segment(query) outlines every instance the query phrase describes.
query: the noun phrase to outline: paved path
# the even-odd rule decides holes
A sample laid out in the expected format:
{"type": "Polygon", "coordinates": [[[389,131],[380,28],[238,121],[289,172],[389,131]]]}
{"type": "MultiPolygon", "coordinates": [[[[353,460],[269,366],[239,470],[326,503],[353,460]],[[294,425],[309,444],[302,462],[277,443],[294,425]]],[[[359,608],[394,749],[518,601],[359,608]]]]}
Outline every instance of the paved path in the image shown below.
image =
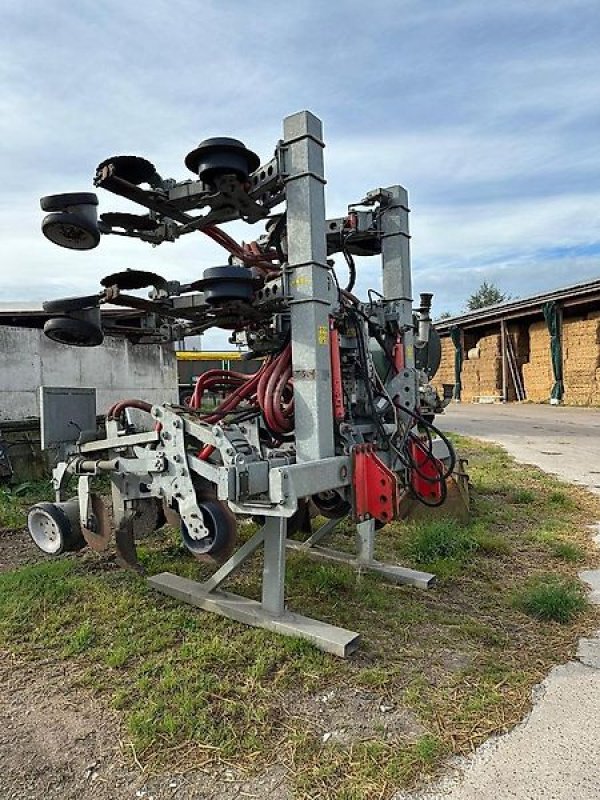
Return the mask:
{"type": "MultiPolygon", "coordinates": [[[[542,685],[536,688],[534,709],[524,722],[508,734],[490,740],[467,759],[460,759],[450,775],[441,782],[418,793],[397,793],[395,800],[600,800],[600,638],[580,640],[576,661],[554,668],[542,685]]],[[[600,494],[600,410],[537,406],[468,405],[452,405],[445,415],[435,420],[444,429],[500,443],[521,462],[534,464],[571,482],[579,483],[600,494]]],[[[592,586],[590,601],[600,604],[600,571],[581,573],[581,577],[592,586]]],[[[600,541],[600,523],[595,537],[600,541]]]]}
{"type": "Polygon", "coordinates": [[[600,494],[600,409],[571,408],[556,406],[524,404],[451,404],[443,415],[436,417],[436,423],[444,430],[448,430],[500,443],[519,461],[533,464],[570,482],[582,485],[600,494]]]}

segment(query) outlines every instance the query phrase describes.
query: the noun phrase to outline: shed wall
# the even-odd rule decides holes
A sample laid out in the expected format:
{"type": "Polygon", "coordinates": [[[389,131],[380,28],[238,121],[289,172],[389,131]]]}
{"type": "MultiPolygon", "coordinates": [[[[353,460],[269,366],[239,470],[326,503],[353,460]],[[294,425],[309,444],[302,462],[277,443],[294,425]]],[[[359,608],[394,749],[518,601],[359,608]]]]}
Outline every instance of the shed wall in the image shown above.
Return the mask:
{"type": "Polygon", "coordinates": [[[171,346],[155,346],[133,345],[125,340],[107,337],[101,346],[94,348],[78,348],[58,344],[46,338],[41,330],[3,326],[0,330],[0,420],[20,420],[39,416],[38,390],[40,386],[63,386],[92,387],[97,389],[97,408],[99,415],[114,402],[131,395],[151,402],[177,402],[177,375],[175,354],[171,346]]]}

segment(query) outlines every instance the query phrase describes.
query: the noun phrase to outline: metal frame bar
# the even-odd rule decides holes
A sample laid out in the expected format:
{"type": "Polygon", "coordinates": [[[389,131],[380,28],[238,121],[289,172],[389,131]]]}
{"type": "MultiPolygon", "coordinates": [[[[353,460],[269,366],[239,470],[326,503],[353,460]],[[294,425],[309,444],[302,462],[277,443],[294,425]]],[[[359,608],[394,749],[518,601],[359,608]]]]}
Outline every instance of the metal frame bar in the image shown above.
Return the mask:
{"type": "Polygon", "coordinates": [[[335,288],[327,265],[322,126],[321,121],[307,110],[285,118],[283,148],[286,178],[288,261],[287,273],[291,319],[292,363],[294,386],[296,461],[300,463],[335,456],[334,447],[329,338],[329,315],[335,296],[335,288]]]}
{"type": "Polygon", "coordinates": [[[360,637],[357,633],[288,611],[285,607],[284,588],[287,521],[282,518],[267,518],[263,527],[239,549],[206,581],[201,583],[166,572],[148,578],[148,585],[162,593],[205,610],[257,627],[261,627],[274,632],[308,640],[321,649],[341,657],[346,657],[357,649],[360,637]],[[220,589],[225,580],[235,573],[262,545],[264,555],[262,600],[258,602],[220,589]]]}
{"type": "Polygon", "coordinates": [[[333,519],[326,522],[306,540],[302,542],[298,542],[288,539],[285,544],[289,549],[311,555],[319,559],[350,566],[360,571],[367,570],[381,575],[391,582],[413,586],[425,589],[431,588],[435,583],[436,578],[433,574],[414,570],[400,566],[378,561],[374,558],[375,528],[375,520],[369,519],[356,525],[356,534],[357,554],[353,555],[340,551],[319,546],[317,544],[332,534],[342,519],[333,519]]]}

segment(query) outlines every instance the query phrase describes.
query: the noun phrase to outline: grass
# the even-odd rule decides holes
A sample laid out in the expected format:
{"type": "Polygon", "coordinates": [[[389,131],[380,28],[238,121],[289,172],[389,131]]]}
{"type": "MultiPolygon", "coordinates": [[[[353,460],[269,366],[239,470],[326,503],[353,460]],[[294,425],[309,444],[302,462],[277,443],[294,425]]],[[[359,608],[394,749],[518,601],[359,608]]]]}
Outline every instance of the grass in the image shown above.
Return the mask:
{"type": "MultiPolygon", "coordinates": [[[[277,759],[283,760],[295,798],[319,799],[391,798],[395,789],[412,785],[422,773],[434,773],[449,755],[468,752],[490,735],[518,723],[529,705],[531,689],[553,665],[572,658],[577,638],[598,627],[598,613],[586,604],[576,577],[581,564],[593,565],[596,556],[585,524],[600,518],[598,499],[529,467],[518,466],[501,449],[456,437],[462,454],[467,455],[473,486],[473,517],[467,524],[444,518],[384,527],[377,539],[377,557],[438,574],[438,586],[428,591],[393,585],[343,566],[319,563],[294,552],[288,559],[286,596],[290,609],[361,632],[363,644],[355,656],[345,662],[322,653],[303,641],[281,637],[193,609],[149,590],[143,578],[116,568],[111,558],[86,552],[0,573],[0,649],[24,659],[45,658],[72,665],[73,679],[121,711],[128,739],[147,770],[165,770],[185,756],[186,767],[205,767],[221,760],[257,771],[277,759]],[[323,740],[316,697],[335,688],[371,698],[375,721],[348,745],[323,740]],[[384,728],[385,716],[375,713],[381,700],[416,716],[420,729],[413,734],[384,728]]],[[[140,557],[149,573],[168,570],[190,577],[205,578],[210,571],[184,554],[174,531],[166,529],[140,542],[140,557]]],[[[0,527],[21,528],[28,504],[48,494],[48,485],[0,493],[0,527]]],[[[230,588],[249,596],[259,596],[261,564],[258,559],[238,572],[230,588]]],[[[350,527],[342,525],[331,546],[348,548],[350,527]]],[[[251,535],[252,526],[241,527],[242,539],[251,535]]]]}
{"type": "Polygon", "coordinates": [[[0,529],[21,529],[26,525],[27,511],[31,504],[45,500],[51,500],[55,497],[49,480],[33,480],[14,485],[8,485],[0,486],[0,529]]]}
{"type": "Polygon", "coordinates": [[[576,616],[582,613],[586,606],[586,600],[580,582],[574,579],[560,578],[554,575],[538,576],[530,580],[524,588],[514,593],[514,602],[517,607],[536,619],[548,621],[554,621],[564,624],[571,622],[576,616]]]}

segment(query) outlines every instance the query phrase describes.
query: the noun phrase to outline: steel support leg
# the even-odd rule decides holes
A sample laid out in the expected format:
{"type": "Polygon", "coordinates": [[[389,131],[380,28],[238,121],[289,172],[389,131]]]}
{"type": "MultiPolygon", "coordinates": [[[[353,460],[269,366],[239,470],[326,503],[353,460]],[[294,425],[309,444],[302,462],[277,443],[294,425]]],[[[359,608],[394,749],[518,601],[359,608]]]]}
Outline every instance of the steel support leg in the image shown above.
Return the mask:
{"type": "Polygon", "coordinates": [[[263,528],[264,538],[264,559],[262,593],[262,605],[265,610],[276,616],[280,616],[284,613],[285,600],[284,596],[286,535],[287,529],[287,518],[268,517],[263,528]]]}
{"type": "Polygon", "coordinates": [[[290,612],[285,609],[285,555],[287,520],[282,518],[267,518],[265,525],[247,542],[209,579],[202,583],[177,576],[167,572],[148,578],[149,585],[159,591],[189,604],[255,627],[261,627],[277,633],[306,639],[322,650],[343,657],[350,655],[358,646],[359,637],[357,633],[290,612]],[[262,603],[220,589],[221,584],[232,575],[249,559],[262,543],[264,547],[262,603]]]}
{"type": "Polygon", "coordinates": [[[328,548],[317,546],[318,542],[330,535],[341,520],[329,520],[310,537],[305,542],[299,542],[287,540],[287,547],[293,550],[311,555],[319,559],[353,567],[359,571],[366,570],[377,573],[394,583],[410,585],[420,588],[429,588],[435,584],[435,575],[375,560],[374,555],[374,546],[376,533],[374,520],[370,519],[357,524],[356,533],[357,555],[353,556],[344,552],[328,548]]]}

